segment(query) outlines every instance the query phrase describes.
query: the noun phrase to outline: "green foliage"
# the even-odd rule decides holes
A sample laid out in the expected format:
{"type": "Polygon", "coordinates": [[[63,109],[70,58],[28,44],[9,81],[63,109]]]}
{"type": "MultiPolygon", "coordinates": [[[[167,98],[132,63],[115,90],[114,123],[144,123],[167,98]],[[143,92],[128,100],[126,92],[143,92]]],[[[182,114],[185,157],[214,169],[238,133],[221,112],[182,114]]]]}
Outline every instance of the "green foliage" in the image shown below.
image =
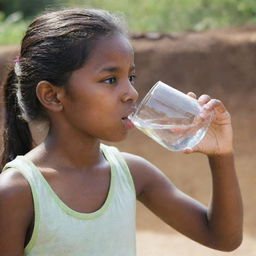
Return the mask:
{"type": "Polygon", "coordinates": [[[22,37],[28,24],[28,21],[23,21],[23,16],[21,12],[17,12],[13,13],[6,18],[3,12],[0,12],[0,45],[7,44],[12,44],[19,41],[22,37]]]}
{"type": "Polygon", "coordinates": [[[189,21],[187,17],[191,11],[191,6],[198,6],[201,2],[197,0],[128,0],[89,0],[85,1],[77,0],[66,0],[66,5],[72,6],[77,5],[87,7],[99,8],[108,10],[114,12],[122,12],[126,18],[128,22],[130,29],[134,31],[160,31],[181,30],[186,29],[190,27],[189,21]]]}
{"type": "Polygon", "coordinates": [[[128,22],[130,29],[134,31],[172,31],[195,30],[200,30],[224,26],[238,25],[256,23],[256,0],[117,0],[65,0],[65,6],[71,6],[78,5],[80,6],[106,9],[112,11],[120,11],[124,13],[128,22]]]}
{"type": "Polygon", "coordinates": [[[243,25],[256,23],[256,0],[217,0],[213,1],[209,0],[201,0],[200,7],[195,9],[191,18],[191,23],[194,24],[194,28],[200,30],[209,28],[226,26],[243,25]]]}
{"type": "Polygon", "coordinates": [[[60,3],[60,0],[0,0],[0,11],[4,12],[7,16],[15,12],[21,12],[25,18],[32,17],[40,12],[46,8],[50,7],[55,6],[60,3]]]}
{"type": "Polygon", "coordinates": [[[56,9],[60,7],[73,7],[77,6],[84,7],[105,9],[114,12],[121,12],[127,21],[130,31],[168,31],[201,30],[227,26],[251,24],[256,24],[256,0],[0,0],[0,10],[5,12],[0,12],[0,44],[19,41],[25,29],[27,23],[21,19],[17,23],[17,16],[11,19],[8,15],[18,10],[22,14],[24,18],[33,16],[45,8],[56,9]]]}

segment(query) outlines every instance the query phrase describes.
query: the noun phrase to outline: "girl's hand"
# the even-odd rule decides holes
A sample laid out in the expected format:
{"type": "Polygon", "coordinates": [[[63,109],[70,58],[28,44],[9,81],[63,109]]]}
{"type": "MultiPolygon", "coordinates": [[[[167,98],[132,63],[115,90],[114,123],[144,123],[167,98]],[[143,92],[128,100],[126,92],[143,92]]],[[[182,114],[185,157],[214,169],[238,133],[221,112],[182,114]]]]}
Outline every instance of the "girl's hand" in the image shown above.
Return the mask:
{"type": "MultiPolygon", "coordinates": [[[[207,115],[209,115],[209,112],[213,112],[213,118],[211,123],[205,136],[199,144],[192,148],[186,148],[182,151],[185,153],[200,152],[209,155],[217,155],[228,154],[233,152],[233,135],[232,130],[231,119],[230,115],[221,101],[216,99],[212,99],[207,95],[201,95],[198,100],[199,104],[203,107],[204,112],[202,114],[202,118],[207,115]]],[[[193,93],[188,93],[189,96],[196,98],[196,95],[193,93]]]]}

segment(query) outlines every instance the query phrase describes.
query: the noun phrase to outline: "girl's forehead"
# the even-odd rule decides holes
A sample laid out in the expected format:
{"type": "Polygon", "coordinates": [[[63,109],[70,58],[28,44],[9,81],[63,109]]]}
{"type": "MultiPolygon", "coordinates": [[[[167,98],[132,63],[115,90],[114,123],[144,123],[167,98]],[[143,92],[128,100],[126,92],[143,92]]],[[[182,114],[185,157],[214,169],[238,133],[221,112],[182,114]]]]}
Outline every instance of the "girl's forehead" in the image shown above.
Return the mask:
{"type": "Polygon", "coordinates": [[[133,49],[128,38],[123,35],[118,33],[108,37],[101,37],[96,41],[94,49],[100,51],[100,50],[105,51],[106,49],[110,50],[112,49],[125,50],[129,50],[129,51],[133,50],[133,49]]]}
{"type": "Polygon", "coordinates": [[[132,47],[129,41],[125,36],[121,35],[115,35],[108,38],[100,38],[96,43],[93,49],[87,62],[86,61],[86,65],[91,65],[95,67],[100,69],[101,67],[111,63],[114,64],[114,63],[118,63],[121,65],[134,65],[134,52],[132,47]]]}

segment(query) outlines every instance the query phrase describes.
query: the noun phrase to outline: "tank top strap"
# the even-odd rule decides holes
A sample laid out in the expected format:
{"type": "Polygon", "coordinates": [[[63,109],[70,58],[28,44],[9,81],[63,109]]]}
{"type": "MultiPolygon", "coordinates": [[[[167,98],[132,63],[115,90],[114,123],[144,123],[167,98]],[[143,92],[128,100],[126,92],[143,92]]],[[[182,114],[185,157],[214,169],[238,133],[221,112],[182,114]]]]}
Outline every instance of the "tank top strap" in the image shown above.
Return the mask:
{"type": "Polygon", "coordinates": [[[23,156],[17,156],[15,159],[10,162],[9,162],[4,166],[3,171],[5,171],[10,168],[14,168],[21,173],[28,182],[31,188],[33,196],[35,194],[36,196],[38,190],[41,186],[41,181],[42,175],[38,169],[29,161],[23,156]]]}
{"type": "Polygon", "coordinates": [[[109,161],[113,163],[113,166],[116,166],[116,170],[119,181],[125,182],[129,184],[135,194],[136,194],[135,189],[135,187],[132,175],[131,174],[128,166],[120,151],[115,147],[113,146],[109,146],[102,144],[101,145],[101,149],[106,158],[110,160],[109,161]]]}

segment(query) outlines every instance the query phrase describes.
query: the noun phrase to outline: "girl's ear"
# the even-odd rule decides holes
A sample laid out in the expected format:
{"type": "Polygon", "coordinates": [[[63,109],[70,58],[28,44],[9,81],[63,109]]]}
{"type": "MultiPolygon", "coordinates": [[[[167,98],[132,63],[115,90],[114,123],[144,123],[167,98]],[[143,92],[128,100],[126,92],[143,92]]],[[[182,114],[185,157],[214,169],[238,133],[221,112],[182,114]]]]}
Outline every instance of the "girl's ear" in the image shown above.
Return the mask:
{"type": "Polygon", "coordinates": [[[61,111],[63,110],[62,99],[65,94],[65,91],[63,87],[61,87],[55,86],[47,81],[41,81],[37,84],[36,91],[36,92],[38,99],[45,108],[50,111],[57,112],[61,111]]]}

